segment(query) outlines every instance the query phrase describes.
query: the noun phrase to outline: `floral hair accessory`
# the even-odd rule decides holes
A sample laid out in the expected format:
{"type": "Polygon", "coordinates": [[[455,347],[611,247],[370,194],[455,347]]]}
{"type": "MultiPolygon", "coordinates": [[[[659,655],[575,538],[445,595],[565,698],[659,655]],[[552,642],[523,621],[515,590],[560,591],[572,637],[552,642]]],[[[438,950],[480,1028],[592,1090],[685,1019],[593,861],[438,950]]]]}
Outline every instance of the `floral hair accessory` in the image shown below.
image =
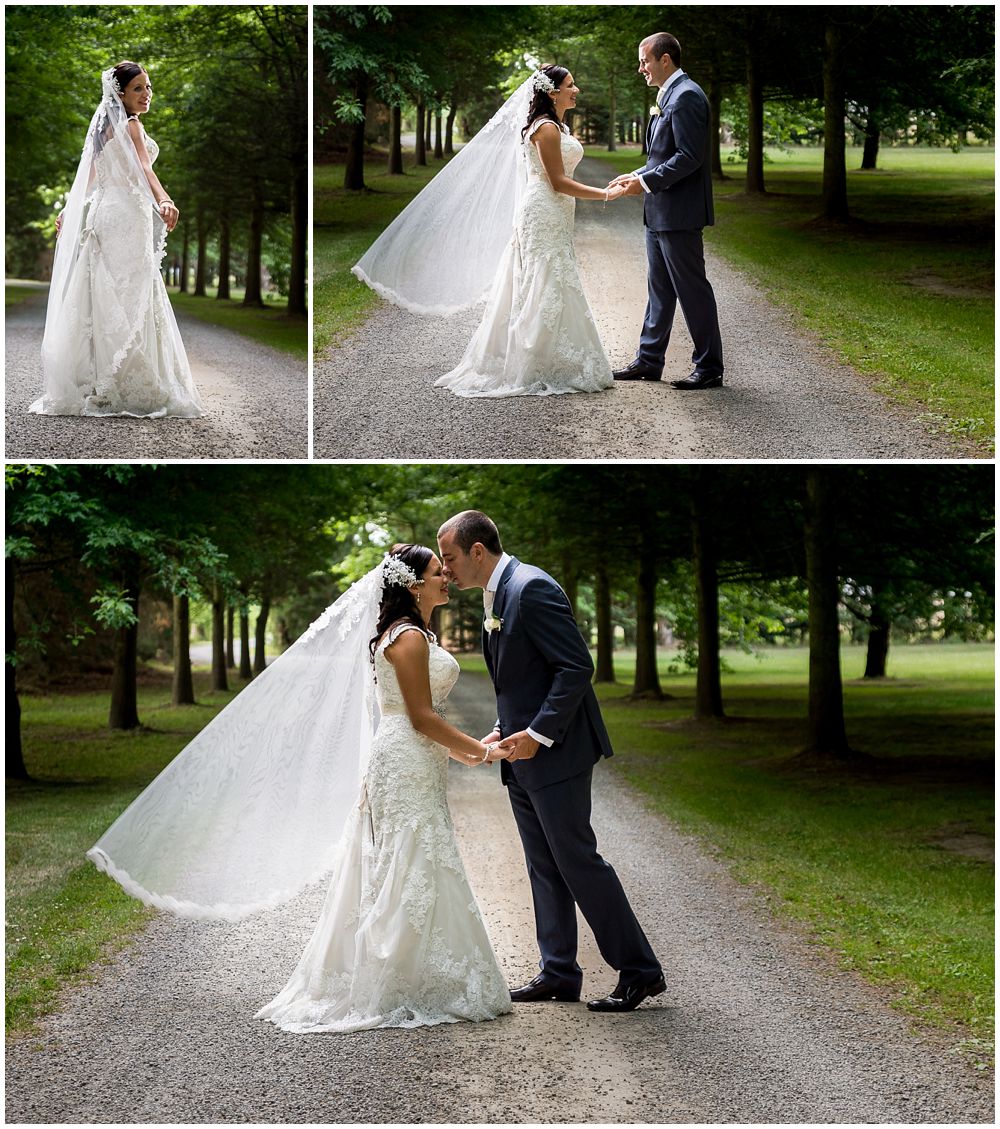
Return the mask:
{"type": "Polygon", "coordinates": [[[551,93],[555,91],[555,85],[552,79],[542,71],[536,71],[533,77],[533,89],[537,92],[542,92],[551,93]]]}
{"type": "Polygon", "coordinates": [[[383,586],[395,586],[410,587],[419,583],[418,579],[413,570],[398,557],[389,555],[385,559],[383,563],[383,586]]]}
{"type": "Polygon", "coordinates": [[[120,96],[121,94],[121,88],[115,75],[115,68],[111,67],[102,73],[102,78],[113,91],[120,96]]]}

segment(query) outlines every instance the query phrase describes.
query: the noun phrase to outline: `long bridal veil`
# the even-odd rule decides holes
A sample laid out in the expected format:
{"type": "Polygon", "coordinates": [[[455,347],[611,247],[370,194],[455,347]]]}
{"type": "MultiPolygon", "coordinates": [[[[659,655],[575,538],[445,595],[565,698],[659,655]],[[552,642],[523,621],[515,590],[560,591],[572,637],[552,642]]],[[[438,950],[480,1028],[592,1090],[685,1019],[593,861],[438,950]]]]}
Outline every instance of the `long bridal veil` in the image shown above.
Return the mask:
{"type": "Polygon", "coordinates": [[[221,711],[129,806],[87,855],[135,898],[182,916],[235,920],[290,899],[329,872],[339,835],[358,796],[377,718],[368,644],[374,634],[384,583],[382,563],[345,592],[310,628],[221,711]]]}
{"type": "Polygon", "coordinates": [[[424,188],[372,244],[352,270],[356,276],[389,301],[417,314],[445,315],[473,307],[485,297],[512,232],[515,211],[527,177],[521,136],[533,92],[533,75],[526,80],[489,121],[424,188]]]}

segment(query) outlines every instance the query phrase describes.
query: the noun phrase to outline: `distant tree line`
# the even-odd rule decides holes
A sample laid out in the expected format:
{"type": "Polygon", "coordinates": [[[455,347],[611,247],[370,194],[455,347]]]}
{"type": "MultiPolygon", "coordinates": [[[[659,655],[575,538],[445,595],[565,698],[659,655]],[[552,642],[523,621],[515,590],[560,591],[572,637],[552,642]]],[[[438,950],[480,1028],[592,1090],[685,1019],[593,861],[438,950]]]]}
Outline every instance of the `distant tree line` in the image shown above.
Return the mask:
{"type": "MultiPolygon", "coordinates": [[[[853,635],[867,637],[867,677],[884,676],[893,625],[935,637],[991,638],[994,566],[992,468],[977,465],[826,467],[499,466],[11,466],[7,467],[6,607],[7,611],[6,750],[8,775],[26,774],[20,741],[18,671],[44,681],[46,667],[80,671],[84,662],[107,673],[110,728],[128,730],[141,724],[137,704],[141,606],[164,609],[172,651],[174,704],[193,703],[190,651],[192,605],[211,621],[212,689],[226,689],[238,630],[243,678],[264,670],[268,625],[277,611],[288,643],[349,583],[373,566],[393,539],[434,543],[438,524],[453,511],[478,505],[496,517],[508,550],[550,570],[564,586],[596,653],[596,679],[614,681],[614,640],[623,623],[637,654],[632,696],[663,697],[658,665],[663,625],[669,623],[682,658],[697,669],[695,716],[723,717],[721,646],[806,636],[810,651],[810,708],[807,749],[823,757],[850,758],[838,659],[842,642],[853,635]]],[[[478,647],[482,604],[470,594],[456,594],[438,625],[449,646],[478,647]]]]}
{"type": "Polygon", "coordinates": [[[99,100],[101,71],[127,57],[148,68],[154,90],[153,105],[145,125],[162,150],[156,169],[181,209],[182,221],[169,240],[164,269],[167,282],[200,296],[216,281],[219,298],[229,299],[232,278],[245,293],[244,305],[262,305],[264,279],[287,300],[289,314],[305,315],[308,194],[308,25],[305,5],[120,7],[15,5],[6,9],[6,68],[7,275],[43,277],[54,241],[54,215],[74,175],[89,120],[99,100]]]}
{"type": "Polygon", "coordinates": [[[682,67],[704,87],[713,110],[714,175],[724,176],[720,149],[725,105],[729,127],[747,160],[746,192],[765,192],[765,142],[821,139],[824,146],[823,217],[847,219],[846,140],[863,141],[862,169],[875,169],[882,139],[960,146],[972,132],[982,142],[994,137],[994,9],[990,5],[744,6],[683,5],[668,7],[547,6],[442,8],[332,5],[315,9],[317,153],[335,146],[346,151],[345,188],[364,189],[363,156],[369,128],[389,143],[389,173],[403,173],[400,139],[403,114],[413,112],[416,164],[453,153],[456,118],[467,138],[480,128],[527,72],[527,56],[568,66],[583,91],[573,128],[589,143],[643,142],[652,94],[636,73],[638,42],[651,31],[671,31],[683,45],[682,67]]]}

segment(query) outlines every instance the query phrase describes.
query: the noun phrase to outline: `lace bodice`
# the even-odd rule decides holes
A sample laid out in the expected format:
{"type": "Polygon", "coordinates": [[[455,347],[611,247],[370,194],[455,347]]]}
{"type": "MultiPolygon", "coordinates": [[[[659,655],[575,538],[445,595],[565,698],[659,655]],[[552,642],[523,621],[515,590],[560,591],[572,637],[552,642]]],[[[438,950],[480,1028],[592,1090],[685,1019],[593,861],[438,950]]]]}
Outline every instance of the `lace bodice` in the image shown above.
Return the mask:
{"type": "MultiPolygon", "coordinates": [[[[405,705],[393,665],[384,652],[405,631],[421,631],[416,625],[404,622],[393,626],[378,646],[375,656],[375,666],[377,681],[377,701],[383,715],[405,715],[405,705]]],[[[435,710],[441,710],[459,675],[459,664],[449,653],[439,646],[432,633],[428,633],[429,652],[428,656],[432,703],[435,710]]]]}
{"type": "MultiPolygon", "coordinates": [[[[533,123],[524,139],[528,169],[529,182],[539,178],[544,181],[545,187],[549,187],[546,173],[537,146],[532,140],[536,130],[551,119],[540,118],[533,123]]],[[[560,146],[564,172],[571,177],[584,154],[583,145],[567,131],[561,130],[560,146]]]]}

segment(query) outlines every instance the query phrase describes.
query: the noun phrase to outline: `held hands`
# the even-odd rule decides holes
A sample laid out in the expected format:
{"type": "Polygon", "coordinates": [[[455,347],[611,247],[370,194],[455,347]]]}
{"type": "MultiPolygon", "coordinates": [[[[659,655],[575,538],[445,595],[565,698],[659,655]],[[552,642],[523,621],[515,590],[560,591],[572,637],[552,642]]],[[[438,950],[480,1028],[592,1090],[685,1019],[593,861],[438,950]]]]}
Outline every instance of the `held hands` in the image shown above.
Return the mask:
{"type": "Polygon", "coordinates": [[[624,174],[609,182],[608,188],[609,199],[616,199],[622,196],[643,196],[643,188],[636,174],[624,174]]]}
{"type": "Polygon", "coordinates": [[[609,185],[605,191],[605,198],[606,202],[614,201],[622,196],[627,194],[625,184],[613,183],[609,185]]]}
{"type": "Polygon", "coordinates": [[[61,231],[62,221],[63,217],[62,212],[57,214],[55,221],[57,240],[61,231]]]}
{"type": "Polygon", "coordinates": [[[533,759],[541,745],[525,731],[521,731],[505,738],[499,743],[498,748],[508,761],[533,759]]]}

